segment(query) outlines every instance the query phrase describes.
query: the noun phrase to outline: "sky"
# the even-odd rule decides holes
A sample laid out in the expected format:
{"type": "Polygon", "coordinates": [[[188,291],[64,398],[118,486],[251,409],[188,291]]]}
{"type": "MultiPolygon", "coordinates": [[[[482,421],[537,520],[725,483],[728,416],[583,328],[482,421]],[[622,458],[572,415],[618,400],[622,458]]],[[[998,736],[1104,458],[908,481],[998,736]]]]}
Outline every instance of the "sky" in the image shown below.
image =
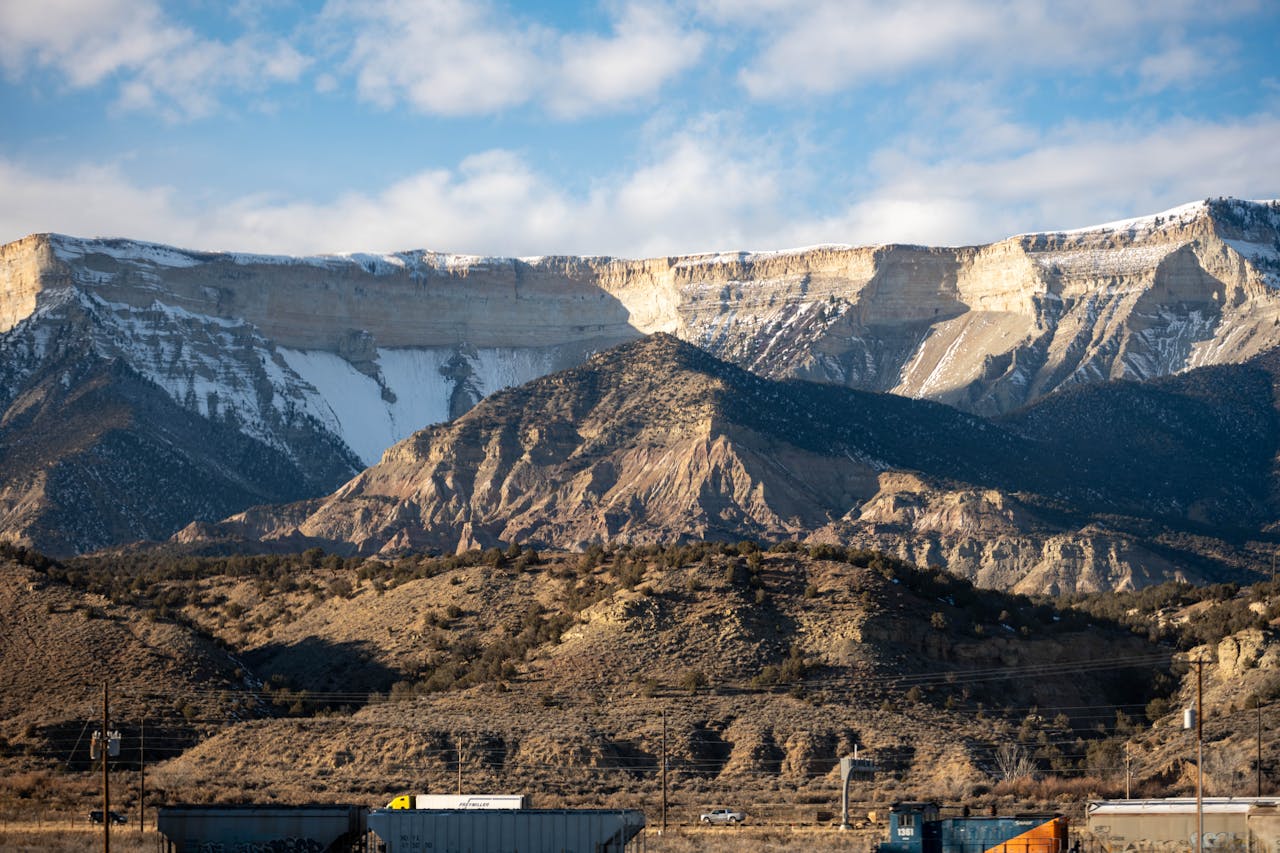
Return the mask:
{"type": "Polygon", "coordinates": [[[0,0],[0,243],[41,231],[146,240],[195,249],[295,254],[422,249],[497,256],[576,254],[651,257],[706,251],[771,250],[827,243],[964,245],[1148,214],[1209,196],[1280,199],[1280,3],[1275,0],[704,0],[506,3],[495,0],[39,0],[0,0]]]}

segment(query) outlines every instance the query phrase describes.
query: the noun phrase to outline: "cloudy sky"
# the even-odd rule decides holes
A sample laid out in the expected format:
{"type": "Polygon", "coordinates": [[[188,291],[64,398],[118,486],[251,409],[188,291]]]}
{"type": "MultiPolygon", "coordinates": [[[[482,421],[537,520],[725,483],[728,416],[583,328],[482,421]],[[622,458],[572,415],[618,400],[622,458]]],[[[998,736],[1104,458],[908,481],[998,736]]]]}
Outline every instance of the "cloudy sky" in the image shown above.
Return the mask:
{"type": "Polygon", "coordinates": [[[838,0],[673,0],[666,2],[505,3],[498,0],[185,0],[0,0],[0,243],[39,231],[138,238],[200,249],[298,253],[415,249],[506,255],[567,253],[648,256],[708,250],[767,249],[826,243],[973,243],[1031,230],[1071,228],[1156,211],[1208,196],[1280,198],[1280,4],[1272,0],[838,0]]]}

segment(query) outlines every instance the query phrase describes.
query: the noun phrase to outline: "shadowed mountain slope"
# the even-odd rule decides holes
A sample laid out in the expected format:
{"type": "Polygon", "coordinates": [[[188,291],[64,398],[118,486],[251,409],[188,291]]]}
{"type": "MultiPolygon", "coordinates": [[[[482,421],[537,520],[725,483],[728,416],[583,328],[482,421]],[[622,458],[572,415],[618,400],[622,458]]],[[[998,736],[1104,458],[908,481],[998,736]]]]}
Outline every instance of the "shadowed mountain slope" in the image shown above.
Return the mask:
{"type": "Polygon", "coordinates": [[[585,365],[492,396],[453,423],[426,429],[388,451],[382,461],[324,500],[278,510],[251,510],[228,521],[224,531],[254,538],[304,537],[365,552],[408,547],[451,549],[513,541],[565,547],[612,539],[656,542],[691,538],[780,538],[802,535],[874,493],[877,472],[889,468],[925,469],[941,476],[971,481],[998,478],[1005,466],[1027,467],[1026,443],[982,420],[941,405],[800,382],[771,382],[718,360],[673,337],[661,334],[593,356],[585,365]]]}
{"type": "MultiPolygon", "coordinates": [[[[9,540],[56,554],[78,553],[128,541],[164,538],[193,519],[217,519],[247,504],[293,500],[339,484],[352,471],[350,458],[339,444],[321,432],[296,430],[295,441],[312,452],[306,467],[286,454],[244,434],[233,419],[206,419],[178,405],[156,385],[138,375],[124,361],[96,356],[83,338],[71,331],[46,346],[60,351],[27,376],[21,394],[0,399],[0,526],[9,540]]],[[[0,371],[19,369],[15,360],[0,371]]]]}
{"type": "Polygon", "coordinates": [[[1116,383],[1060,394],[1000,424],[936,404],[797,381],[772,382],[725,363],[672,337],[661,334],[596,355],[583,366],[492,396],[453,423],[426,429],[388,451],[383,460],[323,500],[250,510],[215,526],[194,525],[178,537],[187,544],[235,539],[284,549],[310,545],[366,554],[425,549],[453,550],[512,542],[564,548],[609,541],[645,543],[711,538],[805,538],[872,545],[943,566],[991,586],[1044,585],[1055,590],[1144,584],[1168,576],[1207,580],[1244,575],[1249,556],[1238,548],[1243,534],[1258,533],[1273,516],[1270,473],[1278,436],[1270,359],[1144,384],[1116,383]],[[1006,564],[984,575],[984,548],[1003,553],[1006,564]]]}

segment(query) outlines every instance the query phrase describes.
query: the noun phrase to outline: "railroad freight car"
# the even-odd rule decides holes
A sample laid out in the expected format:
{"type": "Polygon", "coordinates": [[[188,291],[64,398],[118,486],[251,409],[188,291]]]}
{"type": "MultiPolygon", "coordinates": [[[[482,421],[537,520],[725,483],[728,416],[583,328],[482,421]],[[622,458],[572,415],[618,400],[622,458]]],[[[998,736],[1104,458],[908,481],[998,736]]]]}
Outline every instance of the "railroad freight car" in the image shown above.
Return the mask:
{"type": "Polygon", "coordinates": [[[589,853],[625,853],[631,841],[646,827],[643,812],[631,810],[551,810],[481,809],[459,810],[381,809],[368,812],[367,824],[388,853],[589,853]]]}
{"type": "Polygon", "coordinates": [[[1061,816],[1048,814],[1020,815],[1009,817],[988,816],[978,817],[941,817],[939,807],[933,803],[914,802],[893,804],[889,814],[889,839],[877,846],[878,853],[1066,853],[1068,846],[1068,821],[1061,816]]]}
{"type": "Polygon", "coordinates": [[[166,853],[208,853],[214,851],[326,851],[330,853],[352,853],[365,850],[366,810],[362,805],[253,805],[177,805],[160,807],[156,826],[164,841],[166,853]]]}
{"type": "Polygon", "coordinates": [[[1201,820],[1204,828],[1204,848],[1219,851],[1259,850],[1280,851],[1280,797],[1204,797],[1198,808],[1195,798],[1179,798],[1090,801],[1086,813],[1088,831],[1105,851],[1126,851],[1130,853],[1194,851],[1201,820]]]}

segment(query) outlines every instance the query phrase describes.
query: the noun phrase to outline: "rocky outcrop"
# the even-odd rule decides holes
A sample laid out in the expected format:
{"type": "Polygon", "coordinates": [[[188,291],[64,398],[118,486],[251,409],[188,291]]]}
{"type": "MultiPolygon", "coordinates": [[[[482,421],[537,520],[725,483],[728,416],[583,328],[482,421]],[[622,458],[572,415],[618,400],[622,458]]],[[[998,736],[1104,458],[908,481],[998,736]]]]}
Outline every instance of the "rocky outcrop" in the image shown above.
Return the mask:
{"type": "Polygon", "coordinates": [[[902,471],[880,474],[878,492],[843,518],[817,531],[811,538],[819,542],[852,543],[894,554],[918,565],[945,567],[972,580],[978,586],[1035,594],[1134,589],[1171,579],[1197,583],[1207,580],[1201,570],[1171,558],[1145,538],[1107,527],[1087,517],[1047,513],[999,489],[951,488],[902,471]]]}

